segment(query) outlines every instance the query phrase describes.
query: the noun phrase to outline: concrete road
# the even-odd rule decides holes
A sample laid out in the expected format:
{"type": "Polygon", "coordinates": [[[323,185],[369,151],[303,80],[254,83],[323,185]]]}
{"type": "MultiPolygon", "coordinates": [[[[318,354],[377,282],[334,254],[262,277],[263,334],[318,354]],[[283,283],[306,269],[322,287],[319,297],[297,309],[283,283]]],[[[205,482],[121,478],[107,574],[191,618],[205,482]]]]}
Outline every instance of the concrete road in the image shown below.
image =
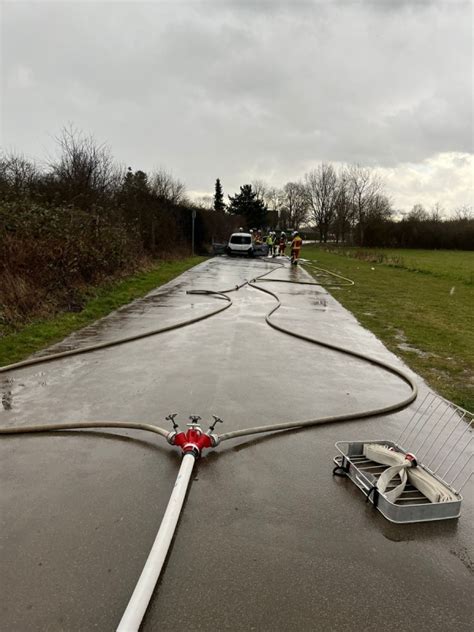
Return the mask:
{"type": "MultiPolygon", "coordinates": [[[[341,439],[397,438],[410,413],[405,411],[389,417],[345,423],[255,439],[226,442],[198,463],[167,565],[143,624],[143,630],[369,631],[411,629],[424,632],[473,629],[472,497],[467,497],[460,520],[397,527],[364,502],[362,494],[348,481],[331,477],[334,442],[341,439]]],[[[0,379],[2,394],[1,425],[90,420],[144,421],[164,426],[167,413],[178,412],[183,423],[192,412],[208,419],[213,412],[226,420],[222,431],[266,423],[312,418],[380,405],[403,398],[409,390],[400,380],[369,364],[288,337],[266,326],[263,316],[273,304],[271,297],[248,287],[232,295],[235,304],[224,313],[190,327],[115,348],[18,371],[0,379]]],[[[29,630],[68,631],[113,630],[119,622],[155,536],[179,467],[180,454],[159,437],[139,432],[90,432],[1,437],[1,580],[0,629],[9,632],[29,630]]],[[[262,272],[269,265],[261,261],[215,258],[69,339],[58,348],[94,343],[173,322],[215,308],[216,298],[185,295],[189,288],[222,289],[262,272]]],[[[284,301],[275,319],[296,329],[401,364],[321,287],[268,284],[284,301]]],[[[305,273],[287,268],[273,275],[303,278],[305,273]]]]}

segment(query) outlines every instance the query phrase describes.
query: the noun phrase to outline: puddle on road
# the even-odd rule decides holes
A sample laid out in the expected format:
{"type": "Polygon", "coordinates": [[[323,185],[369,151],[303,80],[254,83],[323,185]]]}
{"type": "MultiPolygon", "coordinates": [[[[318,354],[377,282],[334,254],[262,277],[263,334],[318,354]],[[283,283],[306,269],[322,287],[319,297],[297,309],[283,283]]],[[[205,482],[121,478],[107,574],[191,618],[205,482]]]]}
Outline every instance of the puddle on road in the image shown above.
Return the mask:
{"type": "Polygon", "coordinates": [[[450,553],[460,560],[463,565],[467,568],[470,573],[474,575],[474,562],[470,556],[468,549],[466,547],[462,547],[457,550],[455,549],[450,549],[450,553]]]}
{"type": "Polygon", "coordinates": [[[314,305],[318,307],[322,307],[326,309],[327,309],[327,301],[328,300],[320,298],[322,299],[315,299],[313,302],[314,305]]]}
{"type": "Polygon", "coordinates": [[[7,390],[2,393],[2,405],[5,411],[7,411],[11,410],[12,406],[12,394],[11,390],[7,390]]]}
{"type": "MultiPolygon", "coordinates": [[[[3,410],[7,411],[11,411],[13,406],[13,401],[15,389],[14,386],[14,378],[4,378],[0,379],[0,383],[1,401],[3,410]]],[[[17,385],[20,387],[24,387],[24,384],[21,383],[17,385]]]]}
{"type": "MultiPolygon", "coordinates": [[[[33,357],[40,357],[50,355],[52,350],[56,353],[72,350],[104,340],[112,330],[120,330],[131,323],[130,317],[135,316],[139,317],[145,314],[153,315],[153,307],[160,308],[174,308],[178,310],[181,306],[169,299],[173,296],[183,292],[183,287],[190,285],[184,282],[180,282],[165,290],[158,289],[155,293],[135,300],[131,303],[119,308],[114,312],[72,334],[65,340],[37,353],[33,357]]],[[[194,304],[182,306],[187,309],[194,308],[194,304]]]]}

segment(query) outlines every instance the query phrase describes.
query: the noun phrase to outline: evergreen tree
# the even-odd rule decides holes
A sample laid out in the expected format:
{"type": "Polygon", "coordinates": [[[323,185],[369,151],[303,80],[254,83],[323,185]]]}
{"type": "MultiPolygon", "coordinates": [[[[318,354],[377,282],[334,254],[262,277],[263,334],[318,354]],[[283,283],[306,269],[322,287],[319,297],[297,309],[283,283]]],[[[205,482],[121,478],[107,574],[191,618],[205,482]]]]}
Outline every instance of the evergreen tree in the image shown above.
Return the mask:
{"type": "Polygon", "coordinates": [[[129,166],[119,194],[119,200],[123,209],[123,216],[128,225],[134,227],[141,236],[143,243],[147,248],[151,248],[154,244],[155,240],[154,234],[155,230],[153,198],[151,193],[147,175],[144,171],[138,170],[134,173],[129,166]]]}
{"type": "Polygon", "coordinates": [[[233,196],[228,196],[230,201],[229,210],[232,213],[244,216],[248,227],[261,228],[265,227],[267,222],[267,209],[263,201],[257,198],[257,194],[252,189],[252,185],[247,184],[240,187],[240,193],[233,196]]]}
{"type": "Polygon", "coordinates": [[[225,210],[225,206],[223,192],[221,183],[218,177],[215,184],[215,190],[213,207],[215,211],[221,211],[221,212],[225,210]]]}
{"type": "Polygon", "coordinates": [[[148,182],[148,177],[146,173],[138,169],[135,174],[129,166],[121,187],[120,196],[122,202],[126,205],[134,207],[146,204],[149,200],[151,194],[148,182]]]}

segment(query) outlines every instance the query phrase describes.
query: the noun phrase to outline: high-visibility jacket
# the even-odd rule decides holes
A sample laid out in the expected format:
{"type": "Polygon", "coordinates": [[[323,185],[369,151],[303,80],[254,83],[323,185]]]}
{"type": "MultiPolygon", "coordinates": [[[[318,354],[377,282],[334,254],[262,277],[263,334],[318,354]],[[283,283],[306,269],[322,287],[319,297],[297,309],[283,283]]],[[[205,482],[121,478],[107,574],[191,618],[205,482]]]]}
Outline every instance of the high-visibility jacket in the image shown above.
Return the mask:
{"type": "Polygon", "coordinates": [[[302,245],[302,238],[299,236],[295,236],[292,241],[291,245],[292,249],[296,250],[300,250],[302,245]]]}
{"type": "Polygon", "coordinates": [[[273,237],[269,235],[268,237],[267,235],[266,241],[267,245],[272,246],[273,246],[274,240],[273,242],[273,237]]]}

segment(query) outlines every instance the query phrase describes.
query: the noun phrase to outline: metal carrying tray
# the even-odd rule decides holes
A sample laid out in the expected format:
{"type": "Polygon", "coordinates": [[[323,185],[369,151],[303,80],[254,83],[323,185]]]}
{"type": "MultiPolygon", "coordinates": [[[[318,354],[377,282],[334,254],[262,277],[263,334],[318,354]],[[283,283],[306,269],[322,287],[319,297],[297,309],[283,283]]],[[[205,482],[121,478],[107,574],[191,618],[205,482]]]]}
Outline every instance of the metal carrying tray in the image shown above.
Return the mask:
{"type": "MultiPolygon", "coordinates": [[[[334,444],[341,454],[334,458],[334,463],[346,473],[347,477],[351,479],[364,494],[368,501],[372,502],[385,518],[392,522],[399,523],[407,523],[448,519],[459,517],[461,506],[462,496],[453,489],[422,464],[418,462],[418,467],[422,468],[429,472],[451,491],[455,493],[457,500],[453,502],[445,502],[433,503],[418,490],[408,483],[401,495],[394,503],[389,500],[381,493],[377,491],[374,494],[374,487],[379,477],[388,467],[369,460],[363,453],[363,446],[370,443],[386,445],[393,448],[398,452],[405,454],[407,451],[395,443],[387,440],[371,440],[369,441],[352,442],[342,441],[334,444]]],[[[398,475],[387,488],[387,491],[394,488],[400,481],[398,475]]]]}
{"type": "MultiPolygon", "coordinates": [[[[339,453],[334,459],[335,467],[332,473],[342,476],[347,476],[363,492],[366,497],[382,514],[388,520],[395,523],[411,523],[459,518],[461,509],[462,497],[460,491],[472,476],[472,462],[473,458],[472,443],[473,436],[472,427],[474,419],[473,414],[430,392],[423,400],[396,442],[388,440],[346,441],[337,442],[335,446],[339,453]],[[447,502],[432,502],[421,492],[408,482],[399,498],[392,502],[376,488],[378,478],[389,466],[380,464],[370,460],[364,454],[364,444],[381,444],[403,454],[408,452],[401,444],[402,438],[404,444],[409,445],[409,451],[415,455],[418,467],[423,469],[438,480],[445,488],[454,494],[456,500],[447,502]]],[[[402,481],[398,474],[390,483],[386,491],[390,491],[402,481]]]]}

